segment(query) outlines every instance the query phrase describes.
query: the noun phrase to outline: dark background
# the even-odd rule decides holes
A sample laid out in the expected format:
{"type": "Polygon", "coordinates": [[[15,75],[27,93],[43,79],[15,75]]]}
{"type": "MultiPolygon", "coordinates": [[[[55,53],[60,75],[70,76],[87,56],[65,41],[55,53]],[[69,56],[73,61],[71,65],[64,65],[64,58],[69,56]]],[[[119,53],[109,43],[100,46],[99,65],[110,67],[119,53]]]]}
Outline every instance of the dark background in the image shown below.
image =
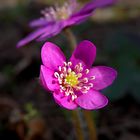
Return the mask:
{"type": "MultiPolygon", "coordinates": [[[[24,137],[28,131],[35,132],[36,136],[35,137],[39,140],[43,139],[48,140],[76,140],[74,127],[72,121],[73,121],[71,116],[72,112],[61,108],[56,104],[50,94],[43,89],[40,85],[38,79],[41,61],[40,56],[40,50],[43,42],[33,42],[19,49],[16,48],[16,43],[22,38],[32,31],[28,26],[29,21],[40,16],[39,11],[47,5],[51,5],[54,1],[32,1],[2,0],[0,3],[0,140],[19,139],[25,139],[24,137]]],[[[109,105],[102,109],[97,111],[91,111],[92,116],[96,123],[98,136],[99,140],[140,140],[140,81],[140,0],[135,0],[131,1],[127,0],[119,0],[116,4],[110,7],[98,10],[97,10],[89,20],[83,23],[78,26],[72,27],[72,31],[76,35],[78,42],[87,39],[93,42],[97,47],[97,56],[94,65],[105,65],[116,68],[118,72],[117,80],[109,87],[101,92],[105,93],[110,100],[109,105]]],[[[67,56],[70,56],[66,38],[63,32],[57,36],[50,39],[49,40],[59,45],[67,56]]]]}

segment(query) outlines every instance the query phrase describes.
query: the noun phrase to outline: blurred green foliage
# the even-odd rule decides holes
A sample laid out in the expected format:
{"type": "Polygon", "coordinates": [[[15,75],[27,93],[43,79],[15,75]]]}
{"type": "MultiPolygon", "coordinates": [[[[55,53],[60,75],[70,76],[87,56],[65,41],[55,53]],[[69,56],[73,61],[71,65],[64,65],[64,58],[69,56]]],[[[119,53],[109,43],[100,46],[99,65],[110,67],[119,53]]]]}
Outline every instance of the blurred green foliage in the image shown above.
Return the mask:
{"type": "Polygon", "coordinates": [[[137,36],[139,35],[135,33],[131,33],[126,31],[115,31],[114,29],[114,32],[108,36],[105,40],[105,52],[108,56],[108,64],[110,64],[110,66],[114,66],[114,68],[116,68],[118,72],[118,76],[114,84],[110,87],[105,90],[105,91],[109,97],[109,98],[113,100],[118,99],[122,97],[126,94],[131,94],[136,100],[140,101],[140,93],[139,95],[140,87],[140,36],[137,36]]]}
{"type": "Polygon", "coordinates": [[[28,103],[25,105],[25,109],[26,113],[24,116],[24,120],[28,122],[29,121],[32,119],[40,117],[40,113],[38,111],[33,105],[32,103],[28,103]]]}

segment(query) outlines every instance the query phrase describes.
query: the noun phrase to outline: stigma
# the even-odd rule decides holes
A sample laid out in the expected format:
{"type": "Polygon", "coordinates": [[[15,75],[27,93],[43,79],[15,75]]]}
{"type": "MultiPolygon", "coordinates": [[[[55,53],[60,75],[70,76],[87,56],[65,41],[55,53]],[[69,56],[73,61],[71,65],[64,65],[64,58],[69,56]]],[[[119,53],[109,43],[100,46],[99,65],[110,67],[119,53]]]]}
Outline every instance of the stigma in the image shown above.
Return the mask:
{"type": "Polygon", "coordinates": [[[67,62],[69,63],[64,62],[63,66],[59,66],[58,71],[54,72],[54,76],[57,80],[60,87],[60,92],[64,93],[64,96],[70,96],[72,101],[76,99],[79,96],[76,93],[76,91],[80,91],[82,94],[86,94],[93,86],[92,80],[96,79],[95,78],[95,76],[90,76],[89,78],[88,73],[91,71],[88,69],[84,69],[83,65],[81,64],[83,63],[78,63],[77,65],[73,66],[72,62],[67,62]]]}
{"type": "Polygon", "coordinates": [[[76,86],[79,82],[78,79],[78,77],[74,71],[70,72],[69,72],[65,79],[66,83],[70,85],[72,87],[76,86]]]}

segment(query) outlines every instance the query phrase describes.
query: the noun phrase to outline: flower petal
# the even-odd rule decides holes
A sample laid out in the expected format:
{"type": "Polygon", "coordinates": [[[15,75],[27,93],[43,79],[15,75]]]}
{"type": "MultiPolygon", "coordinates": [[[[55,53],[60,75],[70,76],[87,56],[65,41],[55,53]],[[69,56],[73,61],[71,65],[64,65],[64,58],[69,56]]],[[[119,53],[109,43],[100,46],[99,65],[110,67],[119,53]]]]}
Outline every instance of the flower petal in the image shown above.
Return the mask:
{"type": "Polygon", "coordinates": [[[84,21],[90,16],[91,16],[91,13],[86,14],[82,15],[82,13],[80,16],[80,14],[76,16],[77,15],[73,16],[72,16],[68,19],[64,21],[65,26],[68,27],[66,26],[71,26],[75,24],[78,24],[84,21]]]}
{"type": "Polygon", "coordinates": [[[59,86],[55,77],[54,76],[54,71],[53,71],[42,65],[41,64],[40,75],[40,81],[42,85],[43,85],[45,89],[50,89],[48,90],[54,91],[59,89],[59,86]]]}
{"type": "Polygon", "coordinates": [[[42,27],[44,28],[39,28],[39,29],[33,32],[23,39],[18,42],[17,47],[18,48],[23,46],[32,41],[38,37],[45,32],[48,28],[49,27],[42,27]]]}
{"type": "Polygon", "coordinates": [[[93,43],[89,42],[91,41],[84,40],[86,41],[82,41],[78,46],[73,53],[71,58],[69,59],[73,62],[71,63],[76,63],[74,62],[78,60],[76,59],[83,61],[81,62],[85,62],[84,63],[87,67],[91,67],[92,64],[95,59],[96,55],[96,48],[93,43]]]}
{"type": "Polygon", "coordinates": [[[74,24],[78,24],[84,21],[89,17],[91,16],[93,11],[97,8],[103,7],[107,5],[111,4],[116,0],[92,0],[92,1],[86,4],[81,10],[74,14],[67,20],[66,19],[65,24],[67,24],[67,26],[70,26],[74,24]]]}
{"type": "Polygon", "coordinates": [[[63,64],[64,61],[65,63],[66,59],[63,53],[60,49],[59,47],[54,44],[50,42],[46,42],[43,46],[41,51],[41,55],[43,63],[47,68],[54,70],[58,70],[58,66],[62,66],[63,64]]]}
{"type": "Polygon", "coordinates": [[[39,19],[34,20],[29,23],[30,27],[36,27],[43,26],[48,24],[50,23],[46,21],[46,19],[41,18],[39,19]]]}
{"type": "Polygon", "coordinates": [[[82,8],[80,8],[82,9],[73,16],[76,16],[84,14],[85,16],[85,14],[89,14],[93,12],[96,8],[99,8],[104,7],[113,3],[114,2],[116,1],[114,0],[92,0],[92,1],[88,3],[82,8]]]}
{"type": "Polygon", "coordinates": [[[54,92],[53,95],[54,98],[56,102],[57,103],[61,106],[67,109],[72,110],[76,109],[77,108],[77,104],[71,100],[70,101],[68,96],[64,96],[62,93],[58,92],[54,92]]]}
{"type": "Polygon", "coordinates": [[[39,37],[43,34],[47,32],[51,34],[51,30],[55,24],[49,24],[41,28],[39,28],[33,32],[31,33],[26,37],[20,41],[18,42],[17,46],[18,48],[23,46],[30,42],[39,37]]]}
{"type": "Polygon", "coordinates": [[[112,84],[112,83],[115,79],[117,75],[116,69],[115,71],[113,68],[112,68],[104,66],[97,66],[95,67],[90,69],[90,74],[89,72],[88,77],[93,76],[95,76],[95,78],[96,79],[92,80],[93,85],[93,89],[98,90],[104,89],[106,87],[112,84]]]}
{"type": "Polygon", "coordinates": [[[60,33],[64,26],[63,27],[63,22],[61,23],[62,22],[58,22],[54,24],[53,27],[50,27],[50,31],[48,32],[46,32],[40,36],[37,40],[38,41],[42,41],[47,39],[45,38],[49,38],[58,34],[59,33],[60,33]]]}
{"type": "Polygon", "coordinates": [[[50,91],[49,90],[46,83],[44,76],[41,70],[40,71],[39,80],[41,85],[43,86],[46,91],[50,91]]]}
{"type": "Polygon", "coordinates": [[[107,105],[108,103],[108,99],[103,95],[99,92],[94,90],[89,90],[88,93],[82,95],[78,97],[75,101],[79,106],[85,109],[90,110],[98,109],[103,107],[107,105]]]}

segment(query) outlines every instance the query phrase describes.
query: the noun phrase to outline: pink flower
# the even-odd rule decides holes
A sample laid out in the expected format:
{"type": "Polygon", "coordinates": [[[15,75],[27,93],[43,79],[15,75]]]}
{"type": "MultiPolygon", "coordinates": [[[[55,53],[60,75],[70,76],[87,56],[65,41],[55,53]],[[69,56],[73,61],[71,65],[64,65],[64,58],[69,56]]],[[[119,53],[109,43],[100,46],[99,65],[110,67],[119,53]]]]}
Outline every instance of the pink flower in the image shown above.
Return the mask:
{"type": "Polygon", "coordinates": [[[64,29],[71,26],[76,25],[86,20],[87,20],[87,18],[91,16],[93,12],[94,11],[98,8],[104,7],[113,3],[116,0],[92,0],[86,4],[81,8],[80,7],[76,0],[66,0],[66,1],[63,6],[59,6],[47,8],[40,12],[43,14],[43,18],[41,18],[34,20],[30,23],[30,26],[36,30],[30,34],[26,37],[18,42],[17,47],[21,47],[34,40],[41,41],[43,41],[58,34],[64,29]]]}
{"type": "Polygon", "coordinates": [[[40,80],[45,89],[52,91],[52,94],[55,100],[59,105],[63,107],[71,110],[75,109],[79,106],[82,108],[89,110],[98,109],[103,107],[107,105],[108,101],[108,100],[104,95],[99,92],[99,90],[103,89],[112,84],[117,75],[117,72],[113,69],[109,67],[104,66],[100,66],[92,67],[92,64],[95,59],[96,53],[96,47],[89,41],[85,40],[80,43],[73,53],[69,61],[67,63],[65,57],[63,53],[60,49],[59,47],[52,43],[48,42],[45,43],[42,49],[41,54],[43,65],[41,65],[40,76],[40,80]]]}

